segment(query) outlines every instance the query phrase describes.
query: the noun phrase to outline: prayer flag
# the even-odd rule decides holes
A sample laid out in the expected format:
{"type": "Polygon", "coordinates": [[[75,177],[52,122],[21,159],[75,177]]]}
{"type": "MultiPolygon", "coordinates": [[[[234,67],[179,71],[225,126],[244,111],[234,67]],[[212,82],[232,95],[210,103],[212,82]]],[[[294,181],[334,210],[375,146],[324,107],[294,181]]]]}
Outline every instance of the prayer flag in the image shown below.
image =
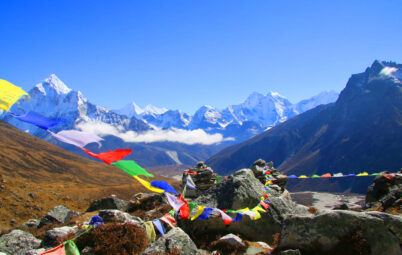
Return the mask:
{"type": "Polygon", "coordinates": [[[86,146],[87,144],[92,143],[98,143],[99,146],[101,146],[100,141],[104,140],[100,137],[94,134],[84,132],[75,130],[65,130],[61,131],[56,134],[48,130],[48,131],[53,137],[62,142],[63,142],[77,146],[77,147],[82,148],[86,146]]]}
{"type": "Polygon", "coordinates": [[[330,178],[331,176],[331,174],[329,173],[327,173],[321,176],[323,178],[330,178]]]}
{"type": "Polygon", "coordinates": [[[111,164],[117,167],[124,171],[128,174],[132,176],[143,175],[151,177],[154,177],[154,175],[148,172],[137,164],[135,161],[131,160],[122,160],[113,163],[111,164]]]}
{"type": "Polygon", "coordinates": [[[179,200],[174,196],[170,194],[165,192],[165,194],[167,197],[169,203],[175,211],[179,211],[181,206],[185,203],[179,200]]]}
{"type": "Polygon", "coordinates": [[[371,176],[377,176],[381,175],[381,173],[372,173],[371,176]]]}
{"type": "Polygon", "coordinates": [[[153,220],[152,221],[152,222],[156,228],[160,233],[163,237],[164,236],[166,231],[165,230],[165,229],[159,219],[155,219],[153,220]]]}
{"type": "Polygon", "coordinates": [[[302,175],[298,177],[300,179],[309,178],[305,175],[302,175]]]}
{"type": "Polygon", "coordinates": [[[213,208],[207,207],[205,207],[202,213],[200,213],[202,214],[198,216],[198,219],[202,220],[206,220],[212,212],[213,210],[213,208]]]}
{"type": "Polygon", "coordinates": [[[162,193],[166,192],[164,190],[153,187],[151,185],[148,181],[144,180],[137,176],[132,176],[138,181],[145,187],[149,190],[157,193],[162,193]]]}
{"type": "Polygon", "coordinates": [[[332,176],[334,177],[344,177],[342,173],[337,173],[332,176]]]}
{"type": "Polygon", "coordinates": [[[151,222],[153,221],[146,221],[148,222],[144,222],[145,229],[147,234],[147,239],[150,244],[152,242],[155,241],[156,237],[156,235],[153,223],[151,222]]]}
{"type": "Polygon", "coordinates": [[[175,228],[176,223],[177,224],[175,220],[168,214],[166,214],[166,215],[160,218],[160,220],[164,222],[170,226],[171,228],[175,228]],[[169,217],[169,218],[167,217],[168,215],[169,217]],[[171,220],[172,218],[173,220],[173,221],[171,220]]]}
{"type": "Polygon", "coordinates": [[[16,115],[12,113],[10,113],[13,117],[21,121],[35,125],[41,128],[46,130],[55,126],[61,123],[67,122],[66,121],[66,120],[59,118],[48,118],[37,113],[31,111],[23,115],[16,115]]]}
{"type": "Polygon", "coordinates": [[[316,174],[315,174],[310,177],[312,178],[320,178],[320,176],[316,174]]]}
{"type": "Polygon", "coordinates": [[[152,181],[151,184],[151,186],[164,190],[166,192],[170,192],[174,194],[178,195],[178,194],[174,188],[168,183],[165,181],[152,181]]]}
{"type": "Polygon", "coordinates": [[[0,79],[0,109],[2,109],[6,111],[8,111],[10,107],[14,104],[23,96],[29,97],[28,93],[23,90],[19,87],[16,86],[5,80],[0,79]]]}
{"type": "Polygon", "coordinates": [[[366,172],[362,172],[364,173],[360,173],[356,176],[368,176],[370,175],[366,172]]]}
{"type": "Polygon", "coordinates": [[[186,184],[189,188],[194,189],[196,189],[196,186],[192,179],[190,175],[187,175],[187,179],[186,184]]]}
{"type": "Polygon", "coordinates": [[[122,160],[125,156],[129,155],[132,151],[131,149],[118,149],[114,151],[102,152],[101,152],[98,154],[96,154],[84,148],[82,149],[89,155],[103,161],[104,162],[109,165],[113,162],[122,160]]]}
{"type": "Polygon", "coordinates": [[[194,219],[198,218],[198,216],[202,214],[205,208],[204,206],[198,205],[197,207],[197,211],[195,215],[192,217],[191,216],[191,221],[196,220],[194,219]]]}
{"type": "Polygon", "coordinates": [[[243,214],[241,213],[236,213],[235,217],[233,218],[233,222],[240,221],[242,220],[243,216],[243,214]]]}
{"type": "Polygon", "coordinates": [[[288,178],[290,179],[292,179],[299,178],[295,175],[289,175],[288,178]]]}
{"type": "Polygon", "coordinates": [[[230,224],[232,222],[232,218],[224,212],[221,210],[217,208],[214,208],[214,211],[216,211],[220,213],[221,217],[226,225],[230,224]]]}

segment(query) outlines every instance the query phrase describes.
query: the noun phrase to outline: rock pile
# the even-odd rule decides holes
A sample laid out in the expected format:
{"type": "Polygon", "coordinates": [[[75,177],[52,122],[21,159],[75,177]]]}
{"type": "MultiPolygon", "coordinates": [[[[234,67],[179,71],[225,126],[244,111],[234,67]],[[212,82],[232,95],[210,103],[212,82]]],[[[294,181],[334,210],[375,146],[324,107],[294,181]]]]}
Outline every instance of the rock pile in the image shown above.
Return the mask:
{"type": "Polygon", "coordinates": [[[186,197],[193,198],[198,197],[204,191],[216,184],[217,178],[217,174],[209,167],[203,162],[202,161],[197,163],[197,165],[193,168],[186,170],[183,172],[182,181],[182,186],[183,188],[186,184],[187,180],[187,176],[190,175],[195,184],[197,189],[195,190],[187,189],[186,192],[186,197]]]}
{"type": "Polygon", "coordinates": [[[274,183],[280,187],[283,192],[286,188],[287,179],[288,179],[286,175],[281,174],[278,170],[275,169],[273,165],[274,165],[272,161],[267,163],[266,161],[262,159],[257,159],[250,168],[253,172],[255,177],[263,184],[265,184],[265,171],[271,172],[272,176],[275,178],[274,183]]]}
{"type": "Polygon", "coordinates": [[[388,211],[392,210],[395,212],[402,213],[402,169],[397,173],[392,174],[388,172],[383,172],[382,175],[376,177],[373,184],[368,187],[366,195],[365,205],[366,209],[371,208],[376,208],[382,211],[388,211]]]}

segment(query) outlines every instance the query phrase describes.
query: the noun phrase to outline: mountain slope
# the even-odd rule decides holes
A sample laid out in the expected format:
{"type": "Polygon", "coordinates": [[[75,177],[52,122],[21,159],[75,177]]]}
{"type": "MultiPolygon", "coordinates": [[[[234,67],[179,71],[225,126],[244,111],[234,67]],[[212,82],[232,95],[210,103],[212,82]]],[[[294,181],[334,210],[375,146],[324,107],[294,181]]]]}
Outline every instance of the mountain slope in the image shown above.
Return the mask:
{"type": "MultiPolygon", "coordinates": [[[[0,120],[0,181],[5,180],[0,188],[0,193],[2,198],[0,210],[0,229],[8,227],[10,223],[5,219],[15,219],[17,225],[25,220],[41,216],[55,205],[65,204],[71,209],[83,211],[89,206],[89,202],[94,199],[115,194],[120,198],[129,199],[132,194],[142,191],[146,191],[146,189],[118,168],[84,158],[60,148],[41,139],[21,131],[14,127],[0,120]]],[[[156,175],[156,179],[167,179],[156,175]]],[[[169,180],[172,184],[177,185],[176,181],[169,180]]]]}
{"type": "Polygon", "coordinates": [[[327,172],[345,172],[389,170],[397,170],[402,167],[402,90],[400,74],[402,66],[394,63],[375,61],[372,66],[362,73],[354,75],[350,78],[345,89],[341,93],[336,103],[317,107],[293,118],[245,142],[225,149],[207,160],[207,164],[212,166],[217,171],[224,174],[232,172],[240,168],[250,166],[258,157],[273,162],[284,172],[290,174],[323,174],[327,172]]]}

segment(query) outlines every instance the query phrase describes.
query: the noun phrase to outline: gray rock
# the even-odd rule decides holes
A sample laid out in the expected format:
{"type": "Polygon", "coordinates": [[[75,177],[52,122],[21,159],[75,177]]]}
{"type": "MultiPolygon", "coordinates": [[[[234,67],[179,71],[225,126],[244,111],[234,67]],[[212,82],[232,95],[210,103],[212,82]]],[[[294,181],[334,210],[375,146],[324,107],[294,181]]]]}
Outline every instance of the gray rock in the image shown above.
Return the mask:
{"type": "Polygon", "coordinates": [[[225,243],[232,246],[239,247],[244,247],[246,246],[242,239],[239,237],[233,234],[229,234],[220,238],[218,241],[219,242],[225,243]]]}
{"type": "Polygon", "coordinates": [[[246,241],[247,245],[247,250],[245,251],[245,255],[254,255],[267,254],[271,254],[271,252],[275,249],[263,242],[252,242],[246,241]]]}
{"type": "MultiPolygon", "coordinates": [[[[399,173],[389,176],[393,178],[387,178],[383,175],[378,176],[374,179],[374,183],[368,187],[366,194],[365,207],[367,208],[371,208],[375,207],[382,206],[384,211],[390,207],[401,207],[400,202],[398,202],[402,196],[402,171],[397,172],[399,173]]],[[[389,172],[384,172],[381,174],[389,174],[389,172]]]]}
{"type": "Polygon", "coordinates": [[[88,246],[86,247],[82,250],[81,250],[80,254],[83,255],[95,255],[94,249],[91,247],[88,246]]]}
{"type": "Polygon", "coordinates": [[[39,249],[34,249],[27,252],[26,255],[37,255],[42,253],[46,251],[46,250],[45,248],[41,248],[39,249]]]}
{"type": "Polygon", "coordinates": [[[281,250],[280,255],[301,255],[300,251],[298,249],[292,250],[294,249],[288,249],[290,250],[282,251],[281,250]]]}
{"type": "Polygon", "coordinates": [[[98,200],[92,202],[87,210],[87,212],[90,212],[99,210],[112,209],[116,209],[122,211],[126,211],[128,208],[129,204],[130,203],[124,200],[113,197],[109,197],[107,198],[102,198],[98,200]]]}
{"type": "Polygon", "coordinates": [[[39,224],[40,224],[40,220],[38,219],[32,219],[28,220],[28,221],[21,224],[20,227],[25,228],[38,228],[39,224]]]}
{"type": "Polygon", "coordinates": [[[142,221],[139,217],[133,216],[127,213],[122,212],[118,210],[103,210],[99,211],[99,216],[103,219],[105,223],[113,222],[124,223],[130,222],[135,223],[139,223],[142,221]]]}
{"type": "Polygon", "coordinates": [[[402,217],[398,216],[392,216],[381,213],[372,214],[338,210],[336,211],[324,211],[312,216],[305,216],[291,215],[286,218],[281,233],[281,237],[279,247],[280,250],[293,249],[297,248],[304,254],[323,254],[327,253],[336,254],[340,254],[345,251],[358,254],[382,254],[397,255],[402,254],[400,246],[401,241],[400,234],[401,230],[402,217]]]}
{"type": "Polygon", "coordinates": [[[182,229],[178,228],[172,229],[163,236],[154,242],[148,245],[148,246],[142,254],[144,255],[159,254],[166,254],[170,253],[177,254],[190,255],[194,255],[198,253],[197,247],[191,239],[182,229]]]}
{"type": "Polygon", "coordinates": [[[0,251],[3,252],[10,254],[17,255],[22,255],[33,249],[39,248],[41,241],[40,239],[35,238],[32,234],[25,232],[21,230],[13,230],[13,231],[0,237],[0,251]]]}
{"type": "MultiPolygon", "coordinates": [[[[310,214],[305,206],[297,205],[292,201],[288,191],[280,192],[280,187],[274,188],[274,184],[271,189],[270,198],[271,206],[266,213],[261,213],[262,218],[256,221],[252,220],[247,216],[243,217],[242,221],[234,222],[227,226],[224,223],[220,218],[210,218],[204,221],[200,220],[188,221],[178,220],[179,226],[185,231],[193,236],[201,238],[210,233],[223,235],[231,233],[240,234],[244,239],[252,241],[263,241],[269,243],[273,241],[273,235],[281,231],[281,226],[285,216],[292,214],[308,215],[310,214]]],[[[260,203],[260,198],[264,191],[264,186],[259,180],[255,178],[251,169],[243,169],[236,172],[225,180],[212,187],[195,200],[196,203],[205,206],[223,209],[240,209],[248,207],[253,208],[260,203]]]]}
{"type": "Polygon", "coordinates": [[[49,247],[56,246],[58,243],[58,239],[61,238],[65,237],[70,234],[72,233],[75,234],[78,230],[78,228],[76,227],[71,227],[65,226],[63,227],[57,228],[47,231],[45,236],[41,243],[41,247],[49,247]]]}
{"type": "Polygon", "coordinates": [[[45,216],[41,218],[38,228],[41,228],[42,226],[57,223],[64,223],[68,222],[71,218],[72,217],[76,215],[79,215],[79,213],[70,210],[66,207],[62,205],[58,205],[51,209],[45,216]]]}

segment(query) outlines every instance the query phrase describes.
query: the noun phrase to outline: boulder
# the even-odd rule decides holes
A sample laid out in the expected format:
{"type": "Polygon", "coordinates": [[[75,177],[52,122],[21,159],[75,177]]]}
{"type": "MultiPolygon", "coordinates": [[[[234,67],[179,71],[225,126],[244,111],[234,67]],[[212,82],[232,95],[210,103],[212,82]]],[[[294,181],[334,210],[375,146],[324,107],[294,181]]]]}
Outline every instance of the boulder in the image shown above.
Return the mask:
{"type": "Polygon", "coordinates": [[[77,233],[78,229],[78,227],[74,227],[62,226],[64,227],[55,228],[48,231],[47,231],[45,236],[41,243],[41,247],[52,247],[57,245],[58,244],[58,240],[59,238],[63,238],[70,234],[74,234],[77,233]]]}
{"type": "Polygon", "coordinates": [[[148,245],[148,246],[142,254],[144,255],[159,254],[177,254],[190,255],[199,254],[196,246],[189,236],[180,228],[173,228],[163,236],[154,242],[148,245]]]}
{"type": "Polygon", "coordinates": [[[30,250],[39,248],[41,241],[42,240],[38,239],[31,234],[23,231],[21,230],[14,230],[10,232],[10,233],[2,235],[0,238],[0,252],[4,252],[8,254],[19,255],[23,255],[27,254],[30,250]]]}
{"type": "Polygon", "coordinates": [[[299,249],[302,254],[309,254],[313,255],[318,254],[382,254],[397,255],[402,254],[400,246],[401,241],[402,217],[389,215],[377,212],[372,214],[368,213],[338,210],[336,211],[325,211],[309,216],[289,215],[284,222],[280,237],[279,250],[295,249],[299,249]]]}
{"type": "Polygon", "coordinates": [[[219,252],[222,254],[240,254],[245,252],[243,251],[246,251],[247,246],[240,237],[237,236],[233,234],[229,234],[222,237],[218,240],[212,243],[211,248],[210,246],[211,249],[219,252]]]}
{"type": "Polygon", "coordinates": [[[400,212],[402,212],[401,208],[402,204],[401,195],[402,197],[402,171],[397,172],[399,173],[393,174],[387,172],[383,172],[382,175],[376,177],[373,184],[369,186],[366,193],[365,208],[377,208],[381,206],[382,211],[386,211],[387,209],[392,207],[396,209],[400,212]]]}
{"type": "Polygon", "coordinates": [[[288,249],[290,250],[282,251],[281,250],[280,255],[301,255],[300,251],[297,249],[288,249]]]}
{"type": "Polygon", "coordinates": [[[126,200],[119,199],[115,197],[109,197],[105,198],[102,198],[98,200],[93,201],[90,205],[86,212],[90,212],[99,210],[112,209],[116,209],[122,211],[126,211],[128,208],[129,202],[125,201],[126,200]]]}
{"type": "Polygon", "coordinates": [[[266,161],[262,159],[257,159],[250,168],[253,172],[254,176],[264,185],[266,181],[264,171],[268,171],[271,172],[273,178],[275,178],[275,184],[279,186],[283,192],[286,188],[287,181],[288,177],[285,175],[281,174],[278,170],[274,168],[273,163],[272,161],[267,163],[266,161]]]}
{"type": "MultiPolygon", "coordinates": [[[[211,217],[206,220],[198,220],[190,221],[178,220],[179,226],[196,239],[205,239],[207,236],[212,238],[216,235],[223,235],[231,233],[240,234],[242,238],[252,241],[256,241],[273,242],[273,235],[281,231],[281,226],[285,216],[291,214],[309,215],[308,208],[304,206],[298,205],[293,202],[288,191],[281,192],[281,188],[275,185],[272,185],[269,199],[272,204],[266,213],[261,213],[261,219],[255,221],[246,216],[239,222],[232,222],[230,225],[226,226],[220,217],[216,218],[211,217]]],[[[206,191],[196,199],[194,200],[197,204],[205,206],[223,209],[242,209],[247,207],[252,208],[259,204],[260,198],[264,191],[264,186],[254,175],[251,169],[243,169],[236,172],[225,180],[215,185],[206,191]]]]}
{"type": "Polygon", "coordinates": [[[271,254],[271,253],[274,249],[270,246],[267,244],[263,242],[254,242],[246,241],[247,247],[247,251],[246,249],[245,255],[254,255],[267,254],[271,254]]]}
{"type": "Polygon", "coordinates": [[[133,212],[137,210],[147,210],[145,211],[151,210],[158,206],[165,204],[167,204],[167,200],[165,195],[164,194],[154,193],[137,193],[134,198],[130,200],[128,207],[127,212],[133,212]]]}
{"type": "Polygon", "coordinates": [[[126,223],[130,222],[135,223],[140,223],[142,220],[139,218],[135,216],[133,216],[127,213],[119,211],[120,210],[102,210],[100,211],[99,212],[99,216],[103,219],[105,223],[109,223],[113,222],[120,223],[126,223]]]}
{"type": "Polygon", "coordinates": [[[41,228],[42,226],[57,223],[65,223],[71,219],[72,216],[79,215],[79,213],[70,210],[66,207],[62,205],[58,205],[51,209],[45,216],[41,218],[38,228],[41,228]]]}
{"type": "Polygon", "coordinates": [[[21,224],[20,227],[23,228],[38,228],[39,224],[40,224],[40,220],[38,219],[32,219],[28,220],[28,221],[21,224]]]}

